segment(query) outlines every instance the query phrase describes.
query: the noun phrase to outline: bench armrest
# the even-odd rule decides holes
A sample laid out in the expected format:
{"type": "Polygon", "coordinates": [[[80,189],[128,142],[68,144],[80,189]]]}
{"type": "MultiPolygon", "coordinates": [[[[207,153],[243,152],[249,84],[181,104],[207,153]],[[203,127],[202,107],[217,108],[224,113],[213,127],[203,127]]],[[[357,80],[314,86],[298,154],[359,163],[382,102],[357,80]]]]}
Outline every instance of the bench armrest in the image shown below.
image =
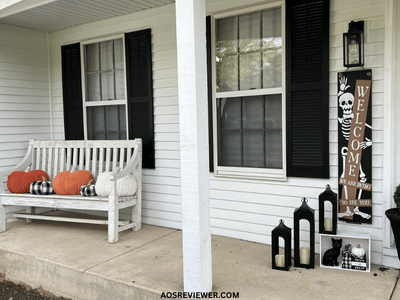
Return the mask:
{"type": "Polygon", "coordinates": [[[125,168],[116,173],[111,176],[111,180],[114,181],[126,176],[129,174],[134,174],[137,180],[139,181],[138,175],[139,176],[141,177],[142,165],[142,140],[140,139],[135,139],[136,142],[137,140],[137,145],[135,146],[133,155],[128,163],[125,168]]]}
{"type": "Polygon", "coordinates": [[[30,140],[27,152],[25,156],[20,163],[17,164],[14,168],[0,172],[0,192],[4,192],[6,190],[7,186],[7,181],[8,177],[12,172],[17,171],[21,171],[25,170],[28,165],[32,163],[32,157],[34,140],[30,140]]]}

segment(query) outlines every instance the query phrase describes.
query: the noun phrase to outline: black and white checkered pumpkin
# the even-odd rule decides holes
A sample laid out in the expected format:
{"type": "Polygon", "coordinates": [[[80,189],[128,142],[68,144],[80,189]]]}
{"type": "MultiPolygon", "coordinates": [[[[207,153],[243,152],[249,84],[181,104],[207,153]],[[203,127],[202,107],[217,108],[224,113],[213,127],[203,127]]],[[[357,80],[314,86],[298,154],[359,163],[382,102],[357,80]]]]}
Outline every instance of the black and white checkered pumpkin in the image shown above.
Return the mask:
{"type": "Polygon", "coordinates": [[[44,176],[42,181],[34,181],[34,182],[30,184],[30,193],[38,195],[45,195],[52,194],[53,192],[52,182],[48,181],[44,178],[44,176]]]}
{"type": "Polygon", "coordinates": [[[80,188],[80,194],[83,196],[95,196],[97,195],[95,189],[95,185],[93,183],[93,178],[92,181],[91,179],[87,185],[82,185],[80,188]]]}

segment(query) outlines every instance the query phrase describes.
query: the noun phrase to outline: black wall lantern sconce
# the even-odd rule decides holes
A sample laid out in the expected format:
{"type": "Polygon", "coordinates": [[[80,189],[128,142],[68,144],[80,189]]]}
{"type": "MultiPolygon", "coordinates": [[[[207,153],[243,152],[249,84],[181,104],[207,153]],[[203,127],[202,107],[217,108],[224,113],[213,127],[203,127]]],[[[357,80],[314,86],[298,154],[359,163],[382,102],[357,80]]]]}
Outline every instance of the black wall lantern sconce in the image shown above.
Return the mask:
{"type": "Polygon", "coordinates": [[[305,197],[302,200],[302,205],[294,211],[294,267],[310,268],[314,269],[315,255],[315,222],[314,209],[310,208],[307,203],[308,201],[305,197]],[[310,235],[309,239],[310,243],[310,247],[300,247],[300,221],[303,219],[308,220],[310,225],[310,235]]]}
{"type": "Polygon", "coordinates": [[[349,24],[349,28],[347,33],[343,33],[343,63],[345,67],[355,67],[364,66],[364,21],[360,21],[356,22],[352,21],[349,24]]]}
{"type": "Polygon", "coordinates": [[[337,219],[338,209],[337,194],[331,190],[329,183],[324,191],[319,196],[319,233],[336,235],[337,229],[337,219]],[[325,206],[326,202],[330,202],[332,205],[332,217],[330,218],[325,216],[325,211],[326,213],[325,206]]]}
{"type": "Polygon", "coordinates": [[[283,220],[281,219],[279,225],[271,231],[272,237],[272,269],[282,270],[287,271],[291,268],[291,229],[285,225],[283,220]],[[284,255],[279,255],[279,240],[280,236],[284,241],[284,255]]]}

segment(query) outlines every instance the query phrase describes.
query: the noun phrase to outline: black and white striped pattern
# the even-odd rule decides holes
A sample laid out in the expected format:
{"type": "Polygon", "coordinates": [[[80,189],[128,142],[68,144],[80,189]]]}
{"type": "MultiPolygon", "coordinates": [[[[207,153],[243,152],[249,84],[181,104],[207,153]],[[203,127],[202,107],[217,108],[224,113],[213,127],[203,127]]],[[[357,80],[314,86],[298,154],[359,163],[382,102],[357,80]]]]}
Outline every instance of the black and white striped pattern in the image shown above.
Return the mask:
{"type": "Polygon", "coordinates": [[[80,194],[83,196],[95,196],[97,195],[95,189],[95,185],[82,185],[80,188],[80,194]]]}
{"type": "Polygon", "coordinates": [[[348,119],[343,119],[342,124],[341,122],[341,127],[343,136],[346,140],[350,140],[349,139],[351,127],[351,118],[346,118],[348,119]]]}
{"type": "Polygon", "coordinates": [[[52,182],[48,181],[36,181],[30,184],[30,193],[37,195],[45,195],[52,194],[53,192],[52,182]]]}

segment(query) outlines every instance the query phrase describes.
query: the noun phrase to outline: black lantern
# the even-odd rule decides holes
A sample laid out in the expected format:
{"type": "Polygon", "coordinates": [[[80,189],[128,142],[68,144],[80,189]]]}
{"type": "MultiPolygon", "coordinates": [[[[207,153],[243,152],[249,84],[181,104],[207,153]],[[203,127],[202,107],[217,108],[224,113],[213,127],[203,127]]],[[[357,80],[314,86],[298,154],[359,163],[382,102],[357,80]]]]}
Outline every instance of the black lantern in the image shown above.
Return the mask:
{"type": "Polygon", "coordinates": [[[332,191],[330,185],[327,185],[325,191],[319,195],[319,233],[330,234],[336,235],[337,229],[337,214],[338,210],[337,195],[336,193],[332,191]],[[329,201],[332,205],[332,218],[325,218],[325,203],[329,201]]]}
{"type": "Polygon", "coordinates": [[[349,28],[347,33],[343,33],[343,63],[345,67],[353,67],[364,66],[364,21],[360,21],[356,22],[352,21],[349,24],[349,28]]]}
{"type": "Polygon", "coordinates": [[[285,225],[283,220],[281,218],[280,223],[277,227],[273,229],[271,233],[272,237],[272,269],[283,270],[288,271],[291,266],[291,229],[285,225]],[[279,240],[280,236],[284,241],[284,255],[279,255],[279,240]]]}
{"type": "Polygon", "coordinates": [[[302,205],[294,211],[294,267],[310,268],[314,268],[315,256],[315,222],[314,209],[310,208],[307,204],[308,200],[305,198],[302,199],[302,205]],[[309,239],[310,243],[310,247],[300,247],[300,220],[304,219],[308,220],[310,225],[310,235],[309,239]]]}

